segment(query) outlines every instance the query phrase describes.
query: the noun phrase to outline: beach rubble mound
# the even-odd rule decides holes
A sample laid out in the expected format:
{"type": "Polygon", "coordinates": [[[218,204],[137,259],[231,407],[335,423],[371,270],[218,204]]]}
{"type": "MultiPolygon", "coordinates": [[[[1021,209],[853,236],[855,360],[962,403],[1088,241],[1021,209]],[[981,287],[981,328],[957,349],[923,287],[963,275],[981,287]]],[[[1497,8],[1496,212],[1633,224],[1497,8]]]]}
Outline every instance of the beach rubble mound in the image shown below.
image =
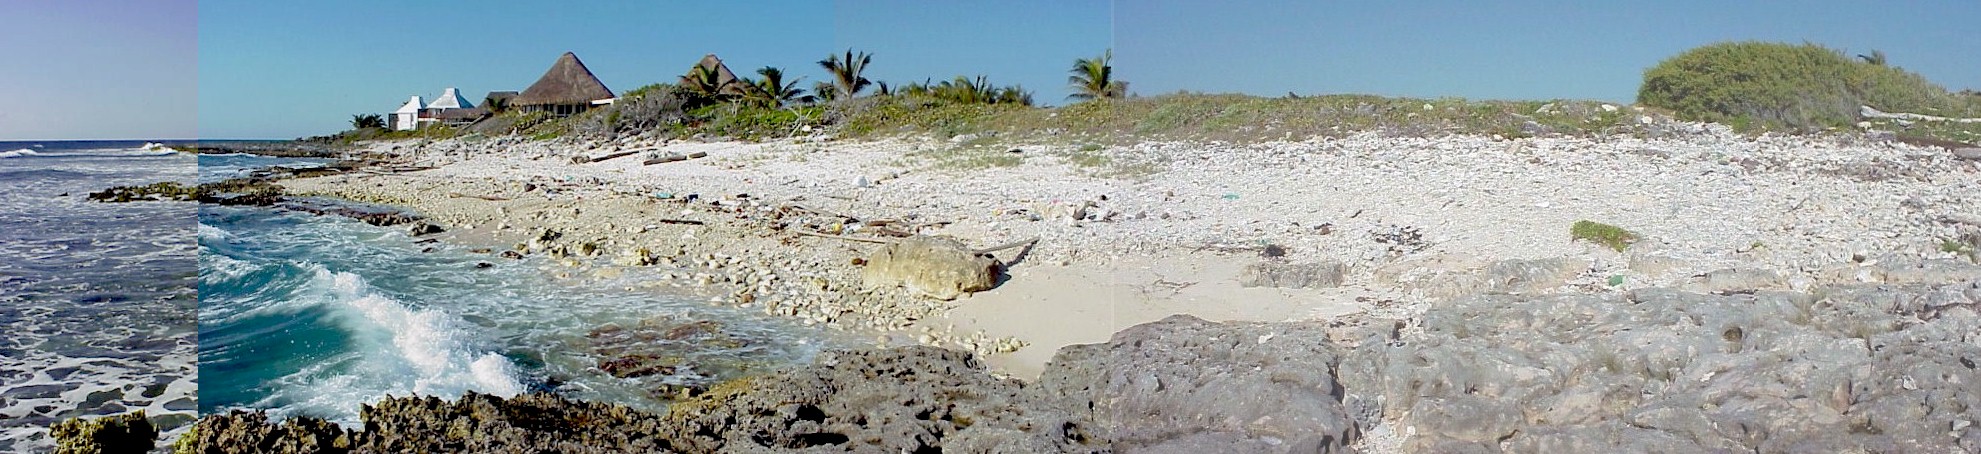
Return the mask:
{"type": "Polygon", "coordinates": [[[1001,266],[999,261],[982,255],[953,240],[926,236],[913,236],[889,243],[865,259],[865,266],[861,273],[862,284],[868,288],[905,287],[912,292],[943,300],[952,300],[964,294],[986,290],[995,287],[1001,266]]]}

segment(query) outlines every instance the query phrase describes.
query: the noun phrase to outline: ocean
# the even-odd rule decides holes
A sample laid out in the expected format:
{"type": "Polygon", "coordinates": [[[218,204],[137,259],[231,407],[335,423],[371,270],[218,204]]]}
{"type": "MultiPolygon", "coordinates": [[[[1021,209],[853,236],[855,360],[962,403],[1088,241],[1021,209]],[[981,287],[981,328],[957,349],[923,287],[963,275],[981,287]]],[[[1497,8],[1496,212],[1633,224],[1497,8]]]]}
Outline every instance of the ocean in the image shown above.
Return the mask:
{"type": "MultiPolygon", "coordinates": [[[[278,418],[307,415],[355,425],[360,406],[390,396],[427,395],[452,398],[469,391],[506,396],[542,390],[580,399],[618,402],[649,410],[663,410],[670,385],[701,385],[808,361],[822,348],[852,344],[837,334],[748,311],[715,306],[675,288],[651,286],[652,272],[582,272],[546,258],[507,259],[471,247],[410,238],[403,227],[380,227],[341,217],[313,215],[267,207],[202,206],[198,213],[200,410],[261,409],[278,418]],[[615,377],[601,366],[628,358],[665,364],[646,373],[615,377]]],[[[272,165],[314,165],[315,161],[241,156],[201,156],[202,180],[272,165]]]]}
{"type": "Polygon", "coordinates": [[[85,194],[118,185],[138,185],[164,181],[193,182],[196,177],[196,158],[167,149],[147,148],[144,141],[51,141],[43,142],[0,142],[0,322],[7,334],[0,337],[0,453],[50,450],[47,426],[68,417],[118,414],[141,408],[162,428],[174,435],[188,428],[198,406],[196,352],[197,263],[195,203],[185,202],[96,203],[85,201],[85,194]]]}

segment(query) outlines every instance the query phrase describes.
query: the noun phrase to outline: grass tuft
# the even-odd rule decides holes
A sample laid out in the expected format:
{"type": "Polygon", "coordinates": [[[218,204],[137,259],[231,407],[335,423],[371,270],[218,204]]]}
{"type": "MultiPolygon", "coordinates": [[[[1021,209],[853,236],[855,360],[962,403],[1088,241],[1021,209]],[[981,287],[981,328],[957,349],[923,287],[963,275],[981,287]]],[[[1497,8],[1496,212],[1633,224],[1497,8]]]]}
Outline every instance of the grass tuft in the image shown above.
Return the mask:
{"type": "Polygon", "coordinates": [[[1622,252],[1631,244],[1641,239],[1637,234],[1616,226],[1581,219],[1572,225],[1570,233],[1572,239],[1588,241],[1606,246],[1618,252],[1622,252]]]}

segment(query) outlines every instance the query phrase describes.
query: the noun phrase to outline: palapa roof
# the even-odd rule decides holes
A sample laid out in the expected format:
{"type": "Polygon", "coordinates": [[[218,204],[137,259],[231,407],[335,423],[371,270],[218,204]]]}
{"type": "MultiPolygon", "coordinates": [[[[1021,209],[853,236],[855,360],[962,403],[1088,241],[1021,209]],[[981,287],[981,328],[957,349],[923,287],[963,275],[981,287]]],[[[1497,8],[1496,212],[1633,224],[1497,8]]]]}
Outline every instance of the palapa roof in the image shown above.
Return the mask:
{"type": "Polygon", "coordinates": [[[484,98],[484,103],[491,101],[514,101],[512,100],[521,94],[516,91],[490,91],[484,98]]]}
{"type": "Polygon", "coordinates": [[[431,103],[425,107],[429,109],[461,109],[474,107],[474,105],[461,96],[456,88],[451,87],[444,89],[444,92],[431,103]]]}
{"type": "Polygon", "coordinates": [[[745,90],[755,88],[744,84],[715,54],[707,54],[683,75],[679,85],[684,86],[690,86],[695,85],[693,74],[697,68],[708,68],[716,73],[718,86],[722,87],[721,92],[731,94],[744,94],[745,90]]]}
{"type": "Polygon", "coordinates": [[[392,112],[396,114],[404,114],[417,113],[425,106],[420,96],[413,95],[408,102],[398,109],[392,112]]]}
{"type": "Polygon", "coordinates": [[[510,102],[515,106],[546,105],[587,104],[594,100],[614,98],[614,94],[594,76],[584,64],[572,52],[566,52],[556,61],[544,75],[510,102]]]}

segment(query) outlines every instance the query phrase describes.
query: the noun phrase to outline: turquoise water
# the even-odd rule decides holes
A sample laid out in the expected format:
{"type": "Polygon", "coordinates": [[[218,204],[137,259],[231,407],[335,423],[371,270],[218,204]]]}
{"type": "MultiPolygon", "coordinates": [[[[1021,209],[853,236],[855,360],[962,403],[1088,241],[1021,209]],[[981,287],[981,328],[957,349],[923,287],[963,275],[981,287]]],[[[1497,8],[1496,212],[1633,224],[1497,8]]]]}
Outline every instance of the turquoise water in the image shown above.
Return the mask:
{"type": "MultiPolygon", "coordinates": [[[[834,340],[831,334],[749,312],[708,306],[703,298],[646,289],[652,273],[624,273],[622,277],[557,278],[574,270],[540,259],[510,260],[460,246],[418,241],[397,228],[378,227],[343,218],[300,214],[272,209],[207,206],[199,210],[200,365],[202,413],[235,408],[267,409],[279,417],[302,414],[355,423],[358,406],[388,396],[429,395],[452,398],[470,390],[499,395],[541,390],[584,399],[608,400],[656,410],[664,404],[654,393],[661,385],[706,383],[803,361],[834,340]],[[660,375],[618,379],[598,369],[605,357],[590,332],[602,326],[634,326],[657,317],[673,321],[713,321],[734,342],[673,344],[648,346],[685,359],[683,366],[660,375]]],[[[647,339],[639,342],[668,343],[671,339],[647,339]]]]}

